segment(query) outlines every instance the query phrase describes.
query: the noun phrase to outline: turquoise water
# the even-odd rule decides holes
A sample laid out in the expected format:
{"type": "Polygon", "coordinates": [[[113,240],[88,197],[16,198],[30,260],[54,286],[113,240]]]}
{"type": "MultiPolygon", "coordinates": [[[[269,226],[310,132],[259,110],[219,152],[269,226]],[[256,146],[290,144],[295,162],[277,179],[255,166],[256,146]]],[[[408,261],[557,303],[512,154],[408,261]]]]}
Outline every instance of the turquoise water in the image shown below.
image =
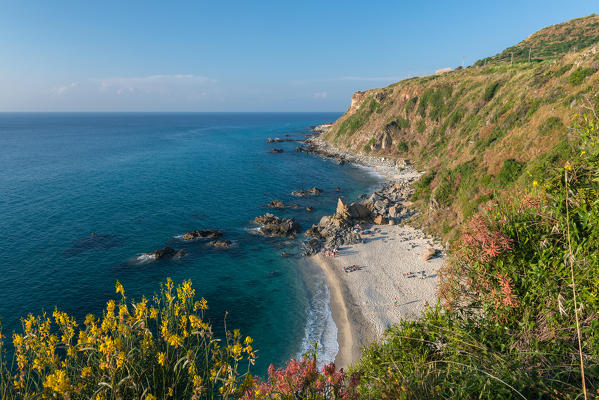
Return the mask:
{"type": "Polygon", "coordinates": [[[280,216],[295,216],[305,230],[335,208],[337,197],[353,198],[375,184],[378,178],[356,167],[337,165],[313,156],[293,151],[297,143],[266,144],[266,138],[287,135],[302,139],[310,126],[339,118],[335,113],[128,114],[0,114],[0,318],[6,335],[19,327],[19,318],[30,312],[52,311],[55,306],[82,319],[87,312],[99,313],[107,300],[114,297],[114,281],[121,280],[129,297],[151,296],[168,276],[177,282],[191,278],[198,294],[209,301],[211,322],[222,328],[224,313],[228,311],[227,324],[255,338],[255,347],[259,349],[258,374],[271,362],[279,364],[302,351],[308,341],[335,337],[328,323],[327,294],[321,273],[313,270],[307,280],[305,266],[299,258],[280,258],[281,251],[296,253],[298,241],[258,237],[249,233],[251,219],[268,211],[263,205],[274,199],[314,206],[315,212],[307,213],[304,209],[275,211],[280,216]],[[183,243],[175,237],[191,229],[218,228],[236,245],[227,251],[210,249],[204,242],[183,243]],[[139,254],[167,246],[187,249],[190,253],[180,260],[141,264],[135,260],[139,254]],[[292,198],[290,191],[314,186],[324,189],[324,195],[311,198],[292,198]],[[275,146],[286,150],[281,154],[270,154],[266,151],[275,146]]]}

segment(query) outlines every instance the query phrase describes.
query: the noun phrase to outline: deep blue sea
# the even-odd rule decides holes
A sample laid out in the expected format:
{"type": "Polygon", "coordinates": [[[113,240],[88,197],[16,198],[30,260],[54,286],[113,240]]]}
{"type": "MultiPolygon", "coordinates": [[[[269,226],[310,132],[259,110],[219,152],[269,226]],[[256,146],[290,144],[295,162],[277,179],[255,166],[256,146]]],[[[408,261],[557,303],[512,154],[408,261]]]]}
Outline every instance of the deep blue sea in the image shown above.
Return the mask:
{"type": "Polygon", "coordinates": [[[0,317],[6,337],[20,327],[20,317],[29,313],[52,312],[55,306],[82,319],[88,312],[100,313],[107,300],[115,297],[115,281],[122,281],[129,297],[151,296],[168,276],[176,282],[192,279],[198,296],[208,299],[210,320],[218,330],[227,311],[227,324],[254,338],[259,357],[255,371],[262,374],[271,361],[278,365],[302,352],[312,340],[324,345],[323,357],[331,359],[336,351],[336,331],[328,309],[328,293],[322,272],[312,269],[300,258],[282,258],[281,252],[299,253],[298,241],[262,237],[250,234],[252,218],[270,211],[264,205],[274,199],[299,203],[303,208],[273,211],[276,215],[296,217],[304,230],[335,209],[338,196],[351,200],[376,184],[379,178],[363,169],[339,165],[308,154],[294,152],[297,143],[266,144],[267,137],[304,138],[309,126],[337,119],[338,113],[10,113],[0,115],[0,317]],[[221,229],[236,245],[230,250],[214,250],[201,241],[186,244],[175,237],[187,231],[205,228],[221,229]],[[165,246],[188,249],[189,254],[181,260],[139,263],[136,256],[165,246]],[[293,198],[290,192],[314,186],[325,189],[321,197],[293,198]],[[266,153],[273,147],[285,149],[281,154],[266,153]],[[303,210],[308,204],[316,209],[312,214],[303,210]]]}

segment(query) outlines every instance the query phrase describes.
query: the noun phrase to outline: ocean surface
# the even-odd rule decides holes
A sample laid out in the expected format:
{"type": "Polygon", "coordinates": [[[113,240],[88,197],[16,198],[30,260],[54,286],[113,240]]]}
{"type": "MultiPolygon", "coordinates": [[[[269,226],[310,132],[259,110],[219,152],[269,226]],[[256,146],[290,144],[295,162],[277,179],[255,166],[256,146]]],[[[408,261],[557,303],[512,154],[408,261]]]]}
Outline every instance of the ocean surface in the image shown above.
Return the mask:
{"type": "Polygon", "coordinates": [[[304,139],[310,126],[337,119],[341,114],[329,113],[12,113],[0,115],[0,318],[5,336],[20,328],[20,318],[28,313],[52,312],[55,306],[82,319],[88,313],[100,313],[107,300],[115,297],[115,280],[122,281],[130,298],[150,297],[169,276],[176,282],[192,279],[198,296],[208,299],[210,320],[219,332],[227,311],[227,325],[255,338],[254,347],[259,350],[255,372],[262,375],[271,361],[278,365],[306,350],[309,342],[319,342],[323,361],[332,360],[337,351],[336,330],[328,306],[328,292],[322,272],[309,266],[301,257],[282,258],[280,252],[299,253],[302,234],[295,240],[261,237],[250,233],[252,218],[270,211],[278,215],[296,218],[304,230],[335,209],[338,196],[350,200],[377,184],[381,179],[364,169],[336,164],[295,150],[297,142],[266,144],[267,137],[304,139]],[[228,250],[213,250],[203,241],[185,243],[176,237],[188,231],[206,228],[221,229],[234,246],[228,250]],[[139,263],[136,256],[167,246],[187,249],[190,253],[179,260],[139,263]],[[299,209],[269,210],[264,205],[274,199],[301,204],[299,209]],[[290,192],[315,186],[325,190],[319,197],[294,198],[290,192]],[[280,155],[266,152],[273,147],[285,149],[280,155]],[[303,209],[309,205],[316,209],[310,214],[303,209]]]}

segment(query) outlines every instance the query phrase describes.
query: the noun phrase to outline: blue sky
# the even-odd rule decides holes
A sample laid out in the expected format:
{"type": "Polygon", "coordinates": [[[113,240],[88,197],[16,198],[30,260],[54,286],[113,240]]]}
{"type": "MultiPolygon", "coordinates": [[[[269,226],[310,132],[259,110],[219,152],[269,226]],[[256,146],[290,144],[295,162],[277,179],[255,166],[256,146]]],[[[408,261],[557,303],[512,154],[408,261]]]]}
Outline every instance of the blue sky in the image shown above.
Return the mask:
{"type": "Polygon", "coordinates": [[[518,42],[542,27],[599,11],[599,4],[595,1],[351,1],[222,1],[218,2],[114,1],[2,1],[0,5],[0,111],[343,111],[349,104],[352,92],[386,85],[410,76],[429,74],[440,68],[469,64],[518,42]]]}

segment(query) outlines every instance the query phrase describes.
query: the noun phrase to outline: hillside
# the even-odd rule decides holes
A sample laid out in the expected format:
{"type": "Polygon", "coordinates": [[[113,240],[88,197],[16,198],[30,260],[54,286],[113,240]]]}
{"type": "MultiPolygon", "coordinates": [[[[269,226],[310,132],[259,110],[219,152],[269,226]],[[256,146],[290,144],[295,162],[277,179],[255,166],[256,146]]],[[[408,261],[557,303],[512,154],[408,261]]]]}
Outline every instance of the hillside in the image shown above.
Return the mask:
{"type": "MultiPolygon", "coordinates": [[[[568,129],[572,117],[590,97],[595,96],[599,67],[599,53],[595,46],[569,53],[569,46],[554,46],[550,43],[568,43],[569,38],[577,37],[578,43],[596,43],[599,17],[593,16],[577,19],[539,31],[515,47],[524,46],[527,42],[548,43],[548,47],[565,52],[552,59],[537,62],[493,63],[456,70],[448,73],[404,80],[384,88],[355,93],[350,107],[325,135],[325,139],[338,146],[360,152],[388,157],[409,159],[420,169],[427,172],[418,184],[414,202],[422,210],[420,222],[435,233],[449,239],[453,234],[455,225],[470,216],[482,205],[516,184],[531,184],[534,179],[542,179],[543,171],[569,154],[568,129]],[[574,32],[580,25],[582,30],[574,32]]],[[[494,58],[499,60],[509,49],[494,58]]]]}

